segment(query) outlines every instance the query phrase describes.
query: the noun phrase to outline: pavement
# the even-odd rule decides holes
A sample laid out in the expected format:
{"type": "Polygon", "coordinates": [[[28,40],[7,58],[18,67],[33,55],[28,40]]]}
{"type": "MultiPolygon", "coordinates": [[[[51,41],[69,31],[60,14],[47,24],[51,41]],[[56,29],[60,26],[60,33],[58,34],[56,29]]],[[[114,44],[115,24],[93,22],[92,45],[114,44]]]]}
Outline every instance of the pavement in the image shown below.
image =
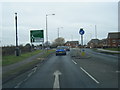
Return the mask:
{"type": "Polygon", "coordinates": [[[52,56],[42,64],[38,65],[37,67],[33,69],[29,72],[23,73],[23,74],[4,84],[3,83],[3,88],[58,88],[58,90],[62,88],[118,88],[118,72],[119,74],[118,67],[118,58],[117,56],[104,54],[92,51],[91,49],[85,49],[86,54],[84,57],[88,56],[88,55],[92,57],[88,58],[76,58],[76,56],[72,57],[71,55],[73,55],[70,53],[78,53],[77,50],[80,51],[77,49],[73,49],[69,52],[67,52],[67,55],[59,56],[54,55],[56,54],[50,55],[52,56]]]}
{"type": "Polygon", "coordinates": [[[115,51],[102,49],[98,49],[96,50],[105,52],[116,53],[120,53],[120,51],[115,51]]]}

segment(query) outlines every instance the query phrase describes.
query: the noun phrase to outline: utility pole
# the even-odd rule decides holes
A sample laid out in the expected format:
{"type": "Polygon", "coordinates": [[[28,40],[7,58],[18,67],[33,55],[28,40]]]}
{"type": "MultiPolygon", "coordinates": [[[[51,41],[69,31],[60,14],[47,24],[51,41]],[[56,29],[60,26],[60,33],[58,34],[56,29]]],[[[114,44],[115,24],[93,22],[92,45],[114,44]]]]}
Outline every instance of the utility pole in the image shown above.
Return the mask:
{"type": "Polygon", "coordinates": [[[73,41],[73,35],[71,35],[71,41],[73,41]]]}
{"type": "Polygon", "coordinates": [[[58,39],[59,37],[59,27],[58,29],[58,39]]]}
{"type": "Polygon", "coordinates": [[[58,28],[56,29],[58,29],[57,34],[58,32],[58,37],[59,39],[60,32],[60,28],[62,28],[64,27],[60,27],[58,28]]]}
{"type": "Polygon", "coordinates": [[[97,40],[97,26],[95,24],[95,37],[97,40]]]}
{"type": "Polygon", "coordinates": [[[19,56],[19,51],[18,42],[17,29],[17,13],[15,13],[15,21],[16,33],[16,49],[15,53],[16,51],[16,56],[19,56]]]}

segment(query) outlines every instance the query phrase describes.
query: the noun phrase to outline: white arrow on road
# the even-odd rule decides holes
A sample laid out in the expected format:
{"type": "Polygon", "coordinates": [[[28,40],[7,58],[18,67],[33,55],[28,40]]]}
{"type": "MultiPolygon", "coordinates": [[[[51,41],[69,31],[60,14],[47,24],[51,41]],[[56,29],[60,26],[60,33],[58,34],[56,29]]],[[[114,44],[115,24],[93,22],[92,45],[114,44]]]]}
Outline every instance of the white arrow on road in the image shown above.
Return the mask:
{"type": "Polygon", "coordinates": [[[59,75],[63,74],[58,70],[56,71],[52,74],[56,77],[55,78],[53,86],[53,90],[54,89],[58,88],[56,89],[59,90],[60,86],[59,81],[59,75]]]}

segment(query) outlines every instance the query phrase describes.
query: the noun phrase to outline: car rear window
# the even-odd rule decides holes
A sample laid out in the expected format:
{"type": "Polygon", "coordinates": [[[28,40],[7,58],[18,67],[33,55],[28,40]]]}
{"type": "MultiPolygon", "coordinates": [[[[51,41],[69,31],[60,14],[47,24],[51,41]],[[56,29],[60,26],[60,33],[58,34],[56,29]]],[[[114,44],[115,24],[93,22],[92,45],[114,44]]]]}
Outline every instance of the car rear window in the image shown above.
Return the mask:
{"type": "Polygon", "coordinates": [[[64,47],[60,46],[62,47],[57,47],[57,49],[65,49],[65,47],[64,47]]]}

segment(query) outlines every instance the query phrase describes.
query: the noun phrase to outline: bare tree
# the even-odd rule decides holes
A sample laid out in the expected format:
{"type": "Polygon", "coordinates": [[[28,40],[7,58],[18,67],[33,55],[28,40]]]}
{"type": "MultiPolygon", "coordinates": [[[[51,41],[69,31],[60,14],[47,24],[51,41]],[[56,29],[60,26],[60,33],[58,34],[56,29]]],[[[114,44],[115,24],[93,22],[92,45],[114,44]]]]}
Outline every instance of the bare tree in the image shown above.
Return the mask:
{"type": "Polygon", "coordinates": [[[64,45],[65,41],[65,39],[61,37],[57,38],[56,38],[53,43],[57,46],[61,46],[64,45]]]}

